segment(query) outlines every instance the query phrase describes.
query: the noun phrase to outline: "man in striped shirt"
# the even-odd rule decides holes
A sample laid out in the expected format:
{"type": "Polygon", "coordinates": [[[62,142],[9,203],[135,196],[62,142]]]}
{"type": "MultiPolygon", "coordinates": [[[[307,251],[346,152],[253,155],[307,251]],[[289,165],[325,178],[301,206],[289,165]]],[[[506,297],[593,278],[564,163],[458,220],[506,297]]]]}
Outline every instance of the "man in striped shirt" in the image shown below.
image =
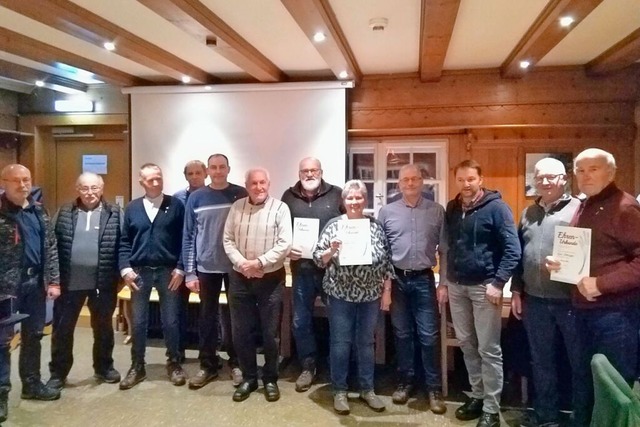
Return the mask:
{"type": "Polygon", "coordinates": [[[270,180],[268,170],[261,168],[253,168],[246,173],[245,182],[249,196],[237,201],[232,205],[225,224],[223,244],[226,252],[233,265],[233,270],[230,274],[229,300],[235,348],[243,375],[243,381],[233,394],[233,400],[239,402],[248,398],[250,394],[258,388],[257,374],[256,345],[254,330],[258,329],[258,315],[260,321],[264,351],[265,363],[262,377],[267,401],[277,401],[281,396],[277,385],[278,373],[278,347],[277,343],[278,323],[285,282],[284,262],[292,243],[292,226],[289,208],[282,202],[269,196],[270,180]]]}

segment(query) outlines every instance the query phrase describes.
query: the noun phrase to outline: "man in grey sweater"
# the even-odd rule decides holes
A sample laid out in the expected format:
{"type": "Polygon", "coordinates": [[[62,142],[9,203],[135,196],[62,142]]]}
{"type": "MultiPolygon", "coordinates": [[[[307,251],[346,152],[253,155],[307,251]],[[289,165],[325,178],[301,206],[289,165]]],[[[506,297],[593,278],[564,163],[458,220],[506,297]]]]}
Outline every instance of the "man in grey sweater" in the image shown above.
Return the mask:
{"type": "Polygon", "coordinates": [[[551,280],[550,275],[545,266],[545,257],[552,255],[554,238],[555,226],[568,226],[580,204],[579,200],[565,193],[566,173],[563,163],[554,158],[544,158],[535,165],[534,175],[535,187],[539,196],[535,203],[524,210],[519,225],[518,232],[522,248],[522,259],[512,279],[512,311],[515,317],[523,320],[531,350],[534,386],[536,393],[536,399],[534,403],[535,417],[531,425],[558,426],[559,408],[559,396],[556,363],[556,333],[560,333],[564,341],[573,371],[579,357],[576,331],[575,316],[571,301],[571,285],[551,280]]]}

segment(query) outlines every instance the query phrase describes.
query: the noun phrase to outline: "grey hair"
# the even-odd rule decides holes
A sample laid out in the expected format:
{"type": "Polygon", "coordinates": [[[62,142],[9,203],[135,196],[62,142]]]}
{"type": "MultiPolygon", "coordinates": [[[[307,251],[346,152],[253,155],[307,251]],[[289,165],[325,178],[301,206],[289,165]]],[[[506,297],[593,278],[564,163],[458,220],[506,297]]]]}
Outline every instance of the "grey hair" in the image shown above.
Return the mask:
{"type": "Polygon", "coordinates": [[[365,200],[368,200],[368,193],[366,185],[360,180],[350,180],[346,182],[343,188],[341,196],[343,200],[345,199],[348,194],[350,190],[354,190],[359,191],[365,200]]]}
{"type": "Polygon", "coordinates": [[[593,159],[598,158],[604,159],[606,161],[607,165],[611,171],[615,171],[617,167],[616,166],[616,162],[614,156],[610,153],[601,149],[595,148],[590,148],[584,150],[576,156],[573,163],[574,171],[576,170],[578,162],[584,159],[589,158],[593,159]]]}
{"type": "Polygon", "coordinates": [[[79,183],[85,178],[95,178],[99,181],[98,182],[101,187],[104,187],[104,181],[101,175],[91,172],[85,172],[81,174],[77,177],[76,184],[77,188],[78,187],[82,184],[79,183]]]}
{"type": "Polygon", "coordinates": [[[256,172],[261,172],[265,174],[267,181],[271,182],[270,181],[270,176],[269,172],[266,168],[262,167],[254,167],[256,168],[251,168],[245,172],[245,183],[249,183],[248,182],[250,175],[256,172]]]}

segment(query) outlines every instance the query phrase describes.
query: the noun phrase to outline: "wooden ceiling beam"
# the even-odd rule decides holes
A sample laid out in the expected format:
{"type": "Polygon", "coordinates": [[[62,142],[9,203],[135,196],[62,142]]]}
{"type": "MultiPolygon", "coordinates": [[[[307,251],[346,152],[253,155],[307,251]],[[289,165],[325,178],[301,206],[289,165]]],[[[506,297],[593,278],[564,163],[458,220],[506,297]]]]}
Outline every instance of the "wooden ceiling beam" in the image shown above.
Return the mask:
{"type": "Polygon", "coordinates": [[[56,67],[58,63],[62,63],[94,73],[99,79],[107,83],[119,86],[131,86],[151,84],[147,81],[107,66],[53,46],[20,34],[4,28],[0,27],[0,50],[9,53],[44,64],[56,67]]]}
{"type": "Polygon", "coordinates": [[[61,76],[52,74],[47,72],[6,61],[0,59],[0,76],[22,82],[36,87],[36,81],[40,81],[45,84],[61,86],[83,92],[87,92],[88,88],[87,84],[61,76]]]}
{"type": "Polygon", "coordinates": [[[280,0],[320,54],[336,77],[340,79],[340,74],[345,70],[348,74],[347,78],[359,82],[363,77],[354,55],[331,7],[328,0],[310,0],[306,1],[292,0],[280,0]],[[313,35],[319,31],[325,33],[326,39],[321,42],[313,42],[313,35]]]}
{"type": "Polygon", "coordinates": [[[597,76],[605,74],[625,68],[640,60],[640,27],[634,31],[597,57],[591,61],[586,66],[586,70],[589,75],[597,76]]]}
{"type": "Polygon", "coordinates": [[[260,82],[277,82],[286,80],[286,75],[273,63],[207,7],[198,0],[137,0],[141,3],[178,27],[206,43],[217,53],[245,71],[260,82]]]}
{"type": "Polygon", "coordinates": [[[189,76],[192,82],[199,83],[208,83],[216,80],[213,76],[172,54],[116,25],[102,17],[67,0],[28,1],[18,0],[0,0],[0,5],[87,42],[103,48],[104,42],[112,42],[116,43],[116,49],[113,53],[157,71],[179,82],[184,75],[189,76]]]}
{"type": "Polygon", "coordinates": [[[460,3],[460,0],[422,0],[421,11],[421,32],[419,62],[419,68],[420,80],[424,82],[435,81],[439,81],[442,75],[443,66],[456,20],[460,3]]]}
{"type": "Polygon", "coordinates": [[[546,6],[501,66],[501,73],[504,78],[520,78],[551,50],[576,26],[598,6],[604,0],[551,0],[546,6]],[[559,19],[565,16],[570,16],[575,20],[569,27],[560,26],[559,19]],[[525,69],[520,67],[521,61],[528,61],[530,65],[525,69]]]}

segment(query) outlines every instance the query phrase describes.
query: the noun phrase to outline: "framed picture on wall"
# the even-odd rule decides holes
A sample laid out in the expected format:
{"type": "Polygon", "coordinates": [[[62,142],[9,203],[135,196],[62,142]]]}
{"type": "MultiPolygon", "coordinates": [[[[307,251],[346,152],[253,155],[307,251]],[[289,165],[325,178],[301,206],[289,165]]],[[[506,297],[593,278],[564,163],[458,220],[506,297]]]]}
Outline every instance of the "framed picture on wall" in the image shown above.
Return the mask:
{"type": "Polygon", "coordinates": [[[525,160],[525,197],[535,197],[537,196],[534,179],[534,168],[536,163],[540,160],[549,157],[557,159],[564,164],[567,174],[567,180],[565,186],[565,193],[570,194],[572,187],[573,153],[564,152],[566,153],[526,153],[525,160]]]}

